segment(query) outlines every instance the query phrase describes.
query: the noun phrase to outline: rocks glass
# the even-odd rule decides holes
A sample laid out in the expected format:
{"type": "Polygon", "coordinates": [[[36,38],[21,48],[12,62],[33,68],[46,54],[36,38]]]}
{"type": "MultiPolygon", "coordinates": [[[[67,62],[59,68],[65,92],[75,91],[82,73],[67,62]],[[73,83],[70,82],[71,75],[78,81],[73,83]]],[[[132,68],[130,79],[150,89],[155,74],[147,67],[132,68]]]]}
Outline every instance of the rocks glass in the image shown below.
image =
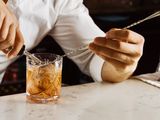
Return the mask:
{"type": "Polygon", "coordinates": [[[34,54],[33,55],[43,62],[39,63],[37,63],[32,59],[29,57],[27,57],[27,76],[26,87],[27,101],[37,103],[46,103],[55,101],[60,97],[61,89],[62,70],[62,57],[58,55],[49,53],[38,53],[34,54]]]}

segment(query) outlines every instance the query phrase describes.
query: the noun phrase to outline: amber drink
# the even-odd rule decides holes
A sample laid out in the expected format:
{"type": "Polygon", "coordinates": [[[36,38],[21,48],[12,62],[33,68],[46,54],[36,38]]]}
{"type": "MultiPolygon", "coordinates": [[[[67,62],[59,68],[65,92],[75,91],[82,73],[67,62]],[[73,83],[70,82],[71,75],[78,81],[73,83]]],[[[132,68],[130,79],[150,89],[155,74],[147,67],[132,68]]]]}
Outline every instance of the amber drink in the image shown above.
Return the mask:
{"type": "Polygon", "coordinates": [[[37,63],[32,59],[29,57],[27,57],[27,78],[26,87],[27,101],[31,102],[40,103],[46,103],[56,101],[60,96],[61,92],[61,88],[62,70],[62,57],[58,55],[47,53],[38,53],[36,54],[32,54],[42,61],[41,63],[37,63]]]}

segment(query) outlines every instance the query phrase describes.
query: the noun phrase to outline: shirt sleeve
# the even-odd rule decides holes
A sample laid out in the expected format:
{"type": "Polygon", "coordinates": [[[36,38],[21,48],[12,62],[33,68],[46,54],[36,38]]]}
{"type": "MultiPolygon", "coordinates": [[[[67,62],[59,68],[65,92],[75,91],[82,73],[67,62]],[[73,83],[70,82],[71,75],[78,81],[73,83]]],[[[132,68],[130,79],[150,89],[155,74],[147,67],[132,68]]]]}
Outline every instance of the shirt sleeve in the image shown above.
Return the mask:
{"type": "Polygon", "coordinates": [[[16,16],[18,20],[21,32],[22,32],[23,36],[25,41],[24,40],[27,49],[31,49],[38,45],[46,34],[52,29],[57,18],[57,16],[55,6],[54,0],[9,0],[7,4],[8,6],[11,10],[16,16]]]}
{"type": "MultiPolygon", "coordinates": [[[[43,37],[52,29],[57,18],[57,14],[58,14],[57,10],[59,10],[54,6],[57,6],[57,3],[52,0],[8,0],[7,6],[16,16],[18,20],[21,32],[22,32],[24,39],[24,43],[26,47],[27,50],[29,50],[33,48],[40,43],[43,37]]],[[[12,59],[8,59],[4,53],[0,52],[0,82],[2,78],[5,70],[6,70],[7,66],[17,59],[19,57],[12,59]]]]}
{"type": "MultiPolygon", "coordinates": [[[[95,37],[105,36],[104,32],[98,28],[89,15],[88,10],[83,4],[83,0],[59,0],[59,2],[64,2],[59,4],[60,5],[59,14],[55,25],[53,30],[49,33],[63,49],[65,53],[69,52],[78,48],[86,45],[93,41],[95,37]]],[[[82,72],[83,72],[89,75],[96,81],[102,81],[101,75],[101,71],[104,61],[103,59],[93,53],[88,49],[82,49],[82,50],[68,57],[71,59],[78,65],[82,72]]]]}

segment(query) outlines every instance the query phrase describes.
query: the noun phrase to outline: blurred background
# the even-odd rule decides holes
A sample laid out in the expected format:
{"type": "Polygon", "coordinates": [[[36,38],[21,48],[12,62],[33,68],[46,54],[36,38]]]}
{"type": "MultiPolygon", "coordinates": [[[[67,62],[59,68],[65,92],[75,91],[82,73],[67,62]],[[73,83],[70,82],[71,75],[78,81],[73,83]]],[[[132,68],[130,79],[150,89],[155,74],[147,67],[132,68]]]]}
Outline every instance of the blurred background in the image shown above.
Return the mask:
{"type": "MultiPolygon", "coordinates": [[[[84,3],[89,10],[91,16],[97,25],[105,32],[106,32],[111,28],[122,28],[138,20],[143,18],[152,13],[158,10],[160,10],[160,0],[84,0],[84,3]]],[[[145,37],[145,40],[144,53],[138,65],[138,67],[134,74],[136,75],[141,74],[155,72],[158,64],[158,62],[160,55],[160,45],[158,41],[160,41],[160,17],[157,18],[153,19],[152,19],[132,28],[131,29],[141,34],[145,37]]],[[[8,67],[2,83],[0,86],[0,95],[5,95],[18,93],[25,92],[26,68],[25,63],[26,65],[26,62],[25,57],[21,57],[21,58],[8,67]]],[[[63,65],[63,85],[74,85],[86,83],[91,82],[93,82],[91,78],[88,76],[84,75],[72,61],[67,58],[64,58],[63,65]]],[[[63,54],[63,52],[59,46],[50,36],[46,36],[42,42],[34,49],[30,52],[50,52],[58,54],[63,54]]]]}

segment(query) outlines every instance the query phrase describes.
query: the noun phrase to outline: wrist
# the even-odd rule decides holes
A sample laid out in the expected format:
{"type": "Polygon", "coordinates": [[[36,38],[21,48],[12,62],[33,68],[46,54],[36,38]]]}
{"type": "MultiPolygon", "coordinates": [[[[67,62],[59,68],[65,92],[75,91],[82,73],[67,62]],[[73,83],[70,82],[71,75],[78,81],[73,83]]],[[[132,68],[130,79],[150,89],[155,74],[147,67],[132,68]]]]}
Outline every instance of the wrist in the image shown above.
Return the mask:
{"type": "Polygon", "coordinates": [[[137,65],[133,65],[124,67],[125,68],[120,68],[111,64],[112,63],[106,62],[105,62],[102,68],[102,77],[103,81],[114,82],[120,82],[125,80],[131,77],[136,68],[137,65]]]}

